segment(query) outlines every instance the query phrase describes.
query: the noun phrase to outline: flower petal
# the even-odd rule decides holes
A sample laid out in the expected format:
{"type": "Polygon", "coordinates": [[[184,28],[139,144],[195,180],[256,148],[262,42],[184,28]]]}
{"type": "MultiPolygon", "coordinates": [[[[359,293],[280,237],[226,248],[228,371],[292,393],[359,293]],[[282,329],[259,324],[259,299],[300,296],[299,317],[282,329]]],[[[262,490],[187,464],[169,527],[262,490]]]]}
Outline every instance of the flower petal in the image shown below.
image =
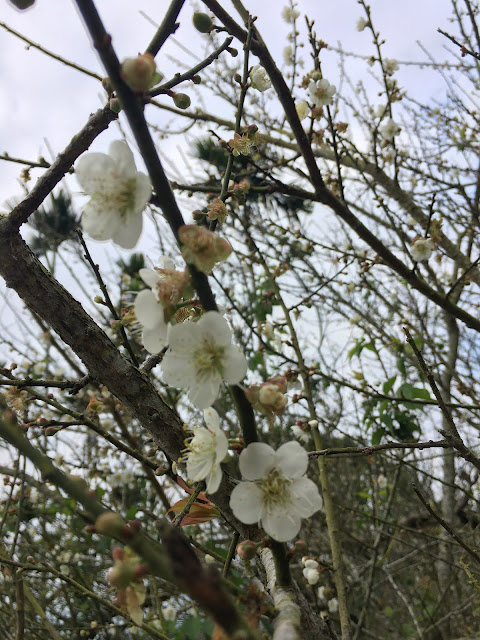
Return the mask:
{"type": "Polygon", "coordinates": [[[246,358],[240,348],[234,345],[230,345],[226,349],[224,357],[223,373],[223,377],[227,384],[237,384],[244,378],[247,372],[248,366],[246,358]]]}
{"type": "Polygon", "coordinates": [[[139,270],[139,274],[142,279],[149,287],[153,289],[161,278],[159,274],[155,271],[147,268],[143,268],[139,270]]]}
{"type": "Polygon", "coordinates": [[[191,362],[191,367],[193,367],[193,353],[199,345],[198,330],[197,324],[190,321],[179,324],[170,326],[168,337],[169,345],[173,352],[179,354],[188,355],[191,362]]]}
{"type": "Polygon", "coordinates": [[[255,442],[250,444],[244,449],[240,455],[239,464],[240,471],[243,477],[248,480],[256,480],[263,477],[273,468],[275,459],[275,452],[272,447],[265,443],[255,442]]]}
{"type": "Polygon", "coordinates": [[[159,328],[158,327],[151,329],[145,329],[142,335],[142,339],[144,347],[148,352],[152,354],[156,354],[160,352],[167,344],[166,337],[166,328],[164,332],[159,328]]]}
{"type": "Polygon", "coordinates": [[[127,143],[122,140],[112,141],[109,147],[109,154],[115,164],[115,172],[119,179],[127,179],[135,177],[137,173],[134,156],[127,143]]]}
{"type": "Polygon", "coordinates": [[[206,424],[209,429],[215,432],[220,432],[220,423],[219,416],[215,409],[210,407],[205,409],[203,413],[204,415],[204,419],[206,424]]]}
{"type": "Polygon", "coordinates": [[[253,482],[242,482],[233,489],[230,499],[230,508],[237,519],[246,524],[252,524],[257,523],[260,519],[262,508],[262,492],[253,482]]]}
{"type": "Polygon", "coordinates": [[[180,388],[188,388],[194,384],[196,380],[194,371],[192,367],[191,361],[188,355],[178,354],[169,349],[162,360],[161,366],[163,379],[168,385],[180,388]]]}
{"type": "Polygon", "coordinates": [[[231,340],[232,334],[227,322],[217,311],[209,311],[202,316],[198,322],[197,325],[203,336],[207,336],[213,340],[216,345],[223,346],[231,345],[231,340]]]}
{"type": "Polygon", "coordinates": [[[218,490],[222,477],[223,473],[221,468],[219,464],[216,464],[212,470],[210,474],[206,479],[206,492],[210,494],[214,493],[218,490]]]}
{"type": "Polygon", "coordinates": [[[109,240],[112,235],[112,229],[116,228],[119,223],[118,217],[113,209],[105,209],[102,204],[96,198],[92,197],[83,210],[81,222],[83,230],[92,238],[99,241],[109,240]]]}
{"type": "Polygon", "coordinates": [[[308,455],[305,449],[296,441],[289,441],[281,446],[276,452],[275,457],[275,467],[279,468],[287,478],[298,478],[304,475],[307,469],[308,463],[308,455]]]}
{"type": "Polygon", "coordinates": [[[319,492],[318,486],[310,479],[303,477],[294,480],[290,486],[290,491],[292,506],[292,508],[299,517],[304,518],[310,517],[312,515],[323,507],[323,502],[319,492]]]}
{"type": "MultiPolygon", "coordinates": [[[[189,389],[188,396],[193,405],[199,409],[205,409],[211,406],[215,401],[217,399],[221,382],[221,378],[217,375],[212,375],[206,380],[199,383],[197,378],[194,383],[189,385],[189,389]]],[[[183,386],[186,386],[184,381],[183,386]]]]}
{"type": "Polygon", "coordinates": [[[146,174],[139,172],[136,177],[135,192],[135,197],[134,212],[138,214],[142,213],[146,207],[150,199],[152,192],[152,185],[150,179],[146,174]]]}
{"type": "Polygon", "coordinates": [[[165,335],[167,332],[167,325],[164,320],[164,311],[163,307],[156,299],[151,290],[142,290],[136,297],[134,305],[134,309],[137,320],[147,329],[151,329],[165,325],[165,335]]]}
{"type": "Polygon", "coordinates": [[[124,216],[116,231],[111,236],[113,241],[120,246],[126,249],[133,249],[136,245],[141,235],[143,223],[143,217],[141,213],[136,213],[129,211],[125,217],[124,216]]]}
{"type": "Polygon", "coordinates": [[[286,542],[293,539],[299,532],[301,524],[301,518],[294,513],[286,512],[284,507],[280,508],[280,509],[262,512],[261,521],[261,525],[265,530],[268,535],[278,542],[286,542]]]}
{"type": "Polygon", "coordinates": [[[102,188],[106,180],[110,180],[115,168],[115,164],[112,158],[108,155],[103,153],[92,152],[83,155],[78,159],[75,165],[75,175],[83,190],[89,195],[93,195],[95,192],[103,190],[102,188]]]}

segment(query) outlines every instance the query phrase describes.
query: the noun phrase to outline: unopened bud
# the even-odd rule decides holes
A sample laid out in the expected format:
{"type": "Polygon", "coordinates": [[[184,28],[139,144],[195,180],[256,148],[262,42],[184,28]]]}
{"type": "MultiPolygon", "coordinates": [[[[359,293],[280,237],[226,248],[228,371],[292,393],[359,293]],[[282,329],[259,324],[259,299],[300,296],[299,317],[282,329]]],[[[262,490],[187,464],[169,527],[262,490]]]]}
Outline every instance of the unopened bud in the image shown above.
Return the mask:
{"type": "Polygon", "coordinates": [[[294,542],[294,550],[296,553],[300,553],[304,554],[308,551],[308,547],[306,543],[303,539],[300,539],[294,542]]]}
{"type": "Polygon", "coordinates": [[[189,96],[187,94],[183,93],[175,93],[174,97],[173,95],[173,100],[176,107],[180,109],[187,109],[191,104],[191,100],[189,96]]]}
{"type": "Polygon", "coordinates": [[[109,107],[111,111],[118,114],[122,110],[122,106],[121,101],[117,98],[111,98],[109,102],[109,107]]]}
{"type": "Polygon", "coordinates": [[[128,586],[135,578],[134,571],[133,567],[127,564],[120,563],[109,569],[107,575],[107,579],[110,583],[118,588],[124,588],[128,586]]]}
{"type": "Polygon", "coordinates": [[[94,302],[98,304],[104,304],[104,300],[103,300],[102,296],[98,295],[94,297],[94,302]]]}
{"type": "Polygon", "coordinates": [[[107,512],[100,515],[97,519],[95,523],[95,530],[99,533],[106,535],[114,536],[118,536],[121,532],[124,525],[123,519],[119,514],[112,512],[107,512]]]}
{"type": "Polygon", "coordinates": [[[232,57],[237,57],[238,55],[238,50],[235,48],[231,47],[227,47],[227,51],[229,52],[232,57]]]}
{"type": "Polygon", "coordinates": [[[44,431],[44,435],[48,437],[55,435],[60,429],[56,427],[52,426],[45,428],[44,431]]]}
{"type": "Polygon", "coordinates": [[[26,9],[32,6],[35,2],[35,0],[10,0],[11,4],[12,4],[19,9],[22,10],[26,9]]]}
{"type": "Polygon", "coordinates": [[[206,214],[200,210],[196,210],[192,212],[192,216],[193,220],[197,221],[201,221],[206,218],[206,214]]]}
{"type": "Polygon", "coordinates": [[[192,82],[197,85],[201,83],[201,77],[198,75],[194,75],[192,78],[192,82]]]}
{"type": "Polygon", "coordinates": [[[151,54],[145,53],[132,58],[128,58],[121,64],[121,76],[124,81],[134,92],[141,93],[149,89],[151,85],[156,68],[155,60],[151,54]]]}
{"type": "Polygon", "coordinates": [[[213,22],[209,15],[205,13],[199,12],[195,12],[192,19],[194,27],[201,33],[208,33],[212,30],[213,26],[213,22]]]}
{"type": "Polygon", "coordinates": [[[109,77],[104,77],[102,80],[102,86],[108,95],[111,95],[114,91],[114,90],[113,86],[109,77]]]}
{"type": "Polygon", "coordinates": [[[249,540],[245,540],[237,545],[237,552],[240,558],[241,558],[245,561],[250,560],[256,555],[257,545],[253,541],[249,540]]]}
{"type": "Polygon", "coordinates": [[[234,81],[240,84],[242,81],[242,79],[239,73],[235,73],[233,77],[234,81]]]}

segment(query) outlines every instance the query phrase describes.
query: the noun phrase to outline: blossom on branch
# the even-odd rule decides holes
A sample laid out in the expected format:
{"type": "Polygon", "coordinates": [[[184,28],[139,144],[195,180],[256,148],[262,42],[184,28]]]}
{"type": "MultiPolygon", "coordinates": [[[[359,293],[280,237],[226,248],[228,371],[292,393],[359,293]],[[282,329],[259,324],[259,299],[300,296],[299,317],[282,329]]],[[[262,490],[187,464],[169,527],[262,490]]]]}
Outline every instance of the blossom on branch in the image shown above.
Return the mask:
{"type": "Polygon", "coordinates": [[[84,154],[77,162],[75,168],[77,179],[87,195],[92,196],[83,210],[82,219],[82,226],[85,232],[94,239],[101,241],[112,239],[118,245],[126,249],[132,249],[136,245],[142,230],[142,214],[151,196],[152,186],[149,177],[143,173],[137,171],[133,154],[125,141],[115,141],[110,144],[109,154],[95,152],[84,154]]]}
{"type": "Polygon", "coordinates": [[[296,441],[290,441],[281,446],[276,452],[268,444],[257,442],[251,443],[242,451],[239,461],[240,470],[246,481],[239,483],[233,490],[230,500],[230,506],[235,516],[242,522],[246,524],[258,523],[276,541],[285,542],[294,538],[299,532],[302,518],[308,518],[322,507],[322,501],[317,487],[314,482],[304,476],[308,465],[308,455],[304,448],[296,441]]]}
{"type": "Polygon", "coordinates": [[[315,108],[320,108],[324,106],[332,104],[334,95],[336,92],[336,87],[330,84],[328,80],[324,78],[316,81],[315,80],[311,80],[308,86],[308,92],[312,103],[315,108]]]}
{"type": "Polygon", "coordinates": [[[428,261],[432,255],[435,246],[432,239],[420,238],[416,239],[410,249],[412,258],[415,262],[419,262],[428,261]]]}
{"type": "Polygon", "coordinates": [[[205,409],[211,406],[217,398],[222,380],[229,384],[238,384],[247,373],[247,361],[239,348],[231,343],[232,333],[225,319],[217,311],[208,311],[196,322],[189,321],[169,327],[168,334],[169,349],[165,355],[161,365],[164,381],[171,386],[187,389],[190,401],[199,409],[205,409]]]}
{"type": "Polygon", "coordinates": [[[193,436],[187,443],[186,467],[188,479],[195,482],[202,480],[206,480],[206,493],[213,493],[217,491],[221,481],[222,475],[220,464],[227,454],[228,448],[228,439],[221,429],[218,413],[211,407],[204,411],[204,417],[207,427],[193,427],[193,436]]]}
{"type": "Polygon", "coordinates": [[[255,65],[251,70],[249,75],[252,87],[260,92],[264,92],[271,87],[271,81],[265,69],[260,65],[255,65]]]}

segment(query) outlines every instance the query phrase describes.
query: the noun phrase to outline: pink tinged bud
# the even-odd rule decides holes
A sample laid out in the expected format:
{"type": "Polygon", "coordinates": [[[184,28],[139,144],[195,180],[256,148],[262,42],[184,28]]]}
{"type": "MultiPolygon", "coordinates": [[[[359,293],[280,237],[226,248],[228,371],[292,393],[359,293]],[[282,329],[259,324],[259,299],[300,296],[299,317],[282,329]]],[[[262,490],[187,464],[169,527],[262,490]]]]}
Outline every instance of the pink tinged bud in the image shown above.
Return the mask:
{"type": "Polygon", "coordinates": [[[136,93],[142,93],[148,90],[152,83],[156,69],[155,61],[152,55],[147,53],[139,55],[136,57],[128,58],[121,64],[121,76],[125,83],[136,93]]]}
{"type": "Polygon", "coordinates": [[[60,429],[56,427],[52,426],[49,427],[48,427],[44,430],[44,434],[47,436],[52,436],[56,434],[60,429]]]}
{"type": "Polygon", "coordinates": [[[147,565],[143,564],[139,564],[134,567],[134,574],[137,579],[146,576],[148,573],[148,569],[147,565]]]}
{"type": "Polygon", "coordinates": [[[308,548],[306,542],[302,539],[300,539],[294,542],[294,549],[295,553],[300,553],[304,554],[307,552],[308,548]]]}
{"type": "Polygon", "coordinates": [[[257,549],[257,545],[253,541],[249,540],[245,540],[237,545],[237,553],[242,560],[247,561],[252,559],[256,554],[257,549]]]}
{"type": "Polygon", "coordinates": [[[125,556],[125,552],[124,548],[120,547],[114,547],[112,551],[112,556],[116,563],[117,562],[121,562],[123,561],[125,556]]]}
{"type": "Polygon", "coordinates": [[[95,528],[97,532],[105,535],[109,535],[113,537],[117,537],[121,534],[124,523],[122,518],[119,514],[112,512],[107,512],[100,515],[97,519],[95,523],[95,528]]]}
{"type": "Polygon", "coordinates": [[[183,245],[182,250],[182,254],[187,264],[192,264],[201,271],[208,273],[212,270],[215,264],[224,260],[230,255],[233,250],[231,246],[225,239],[221,238],[214,233],[196,225],[185,225],[179,228],[179,238],[183,245]]]}

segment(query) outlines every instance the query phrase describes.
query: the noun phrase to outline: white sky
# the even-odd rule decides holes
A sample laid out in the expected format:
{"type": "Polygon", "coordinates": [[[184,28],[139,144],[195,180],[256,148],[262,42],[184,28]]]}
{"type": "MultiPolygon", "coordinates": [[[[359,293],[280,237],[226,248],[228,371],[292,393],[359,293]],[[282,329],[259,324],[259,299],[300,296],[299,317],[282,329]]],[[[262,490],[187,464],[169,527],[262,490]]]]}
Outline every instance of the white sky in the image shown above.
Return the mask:
{"type": "MultiPolygon", "coordinates": [[[[0,104],[0,153],[8,152],[13,157],[35,160],[41,155],[51,162],[50,147],[55,153],[61,150],[85,123],[89,114],[104,104],[105,95],[98,82],[49,58],[0,28],[0,85],[3,89],[0,104]]],[[[415,42],[419,39],[438,61],[454,59],[445,49],[445,38],[436,32],[438,27],[449,30],[450,0],[371,0],[370,4],[375,25],[385,37],[384,55],[399,60],[425,61],[425,55],[415,42]]],[[[73,1],[38,0],[32,9],[20,13],[4,0],[1,18],[7,25],[48,49],[101,75],[102,69],[73,1]]],[[[98,0],[97,5],[120,60],[144,51],[155,30],[141,11],[160,24],[169,0],[98,0]]],[[[317,36],[335,47],[340,41],[345,49],[364,55],[374,54],[370,32],[358,33],[355,25],[363,10],[355,0],[299,0],[298,8],[315,20],[317,36]]],[[[282,66],[282,51],[287,42],[288,27],[280,16],[284,3],[273,0],[258,2],[245,0],[245,6],[258,16],[257,25],[278,64],[282,66]]],[[[421,101],[445,91],[437,74],[411,67],[401,67],[397,77],[401,86],[408,88],[409,94],[421,101]]],[[[174,36],[194,53],[201,57],[205,51],[205,39],[194,30],[191,24],[193,5],[187,1],[180,16],[181,26],[174,36]]],[[[23,166],[1,160],[0,183],[0,212],[4,202],[23,193],[17,181],[23,166]]],[[[168,56],[174,56],[191,65],[192,61],[174,42],[168,42],[157,59],[157,65],[167,78],[178,70],[168,56]]],[[[326,52],[323,65],[324,74],[335,85],[338,68],[335,54],[326,52]]],[[[105,152],[110,141],[118,137],[118,129],[114,125],[94,142],[92,149],[105,152]]],[[[352,60],[349,64],[353,81],[367,76],[365,63],[352,60]]],[[[180,139],[176,138],[162,143],[162,152],[178,158],[177,145],[180,139]]],[[[34,170],[29,187],[33,185],[42,170],[34,170]]],[[[155,117],[165,124],[169,116],[157,112],[155,117]]],[[[232,113],[217,112],[218,116],[232,119],[232,113]]],[[[236,15],[229,0],[223,5],[236,15]]],[[[104,251],[105,244],[93,243],[99,251],[104,251]]],[[[0,325],[10,314],[0,313],[0,325]]],[[[214,109],[217,103],[207,102],[207,108],[214,109]]],[[[305,48],[306,70],[310,66],[305,48]]],[[[122,117],[121,121],[128,134],[128,127],[122,117]]]]}

